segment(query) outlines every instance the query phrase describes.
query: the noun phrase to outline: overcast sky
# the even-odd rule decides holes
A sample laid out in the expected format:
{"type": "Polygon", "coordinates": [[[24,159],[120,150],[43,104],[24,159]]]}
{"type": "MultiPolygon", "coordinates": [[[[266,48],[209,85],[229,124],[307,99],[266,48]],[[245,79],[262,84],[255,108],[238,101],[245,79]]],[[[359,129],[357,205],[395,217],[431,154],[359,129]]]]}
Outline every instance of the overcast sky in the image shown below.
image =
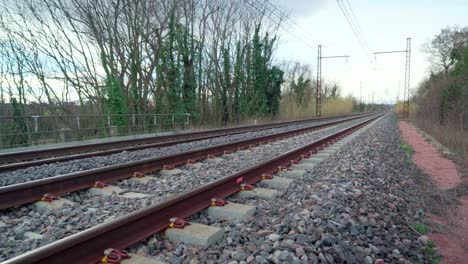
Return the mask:
{"type": "MultiPolygon", "coordinates": [[[[281,32],[281,44],[278,50],[277,59],[294,59],[313,65],[315,70],[317,59],[317,44],[323,44],[322,56],[341,55],[350,55],[350,59],[324,59],[322,63],[322,73],[324,78],[340,82],[344,95],[351,94],[359,98],[360,94],[360,82],[362,82],[362,96],[365,101],[369,100],[369,95],[374,91],[374,101],[379,102],[395,102],[398,91],[401,99],[403,96],[405,53],[400,53],[384,55],[366,55],[350,28],[336,0],[273,0],[278,8],[289,13],[291,20],[299,26],[284,25],[288,29],[281,32]],[[293,34],[301,39],[296,38],[293,34]]],[[[369,47],[371,51],[406,50],[406,38],[411,37],[412,46],[411,63],[411,86],[413,90],[428,73],[429,65],[426,54],[421,51],[422,44],[428,41],[444,27],[457,25],[462,26],[468,26],[468,0],[427,1],[419,0],[348,0],[349,4],[354,12],[369,47]]]]}

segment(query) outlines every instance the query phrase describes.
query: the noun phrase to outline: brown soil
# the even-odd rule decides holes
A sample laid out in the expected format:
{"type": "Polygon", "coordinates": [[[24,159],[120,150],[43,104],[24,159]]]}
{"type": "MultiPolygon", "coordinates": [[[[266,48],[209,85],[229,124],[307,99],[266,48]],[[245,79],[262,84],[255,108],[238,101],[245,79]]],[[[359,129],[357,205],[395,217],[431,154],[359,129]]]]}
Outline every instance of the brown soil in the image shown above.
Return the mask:
{"type": "Polygon", "coordinates": [[[400,130],[403,138],[414,150],[413,160],[417,166],[430,176],[438,188],[442,190],[455,189],[456,194],[460,195],[459,199],[460,205],[450,207],[444,216],[429,215],[429,219],[434,223],[434,233],[429,235],[430,239],[433,240],[440,250],[443,257],[441,263],[452,264],[468,263],[468,186],[466,178],[461,179],[454,162],[447,159],[442,155],[419,133],[415,127],[405,122],[399,122],[400,130]]]}

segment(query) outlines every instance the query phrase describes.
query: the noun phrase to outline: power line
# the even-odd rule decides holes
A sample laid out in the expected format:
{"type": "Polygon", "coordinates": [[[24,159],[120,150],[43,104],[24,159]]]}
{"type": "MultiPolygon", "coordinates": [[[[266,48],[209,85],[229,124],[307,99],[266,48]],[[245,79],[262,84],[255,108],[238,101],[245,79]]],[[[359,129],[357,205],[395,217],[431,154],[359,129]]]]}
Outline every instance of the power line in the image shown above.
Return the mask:
{"type": "Polygon", "coordinates": [[[338,5],[340,8],[346,20],[358,42],[364,52],[365,55],[371,58],[368,50],[366,47],[367,44],[364,44],[365,40],[363,40],[359,34],[359,30],[355,23],[350,14],[348,10],[342,0],[337,0],[338,5]]]}
{"type": "MultiPolygon", "coordinates": [[[[271,13],[271,15],[263,14],[267,17],[275,23],[276,23],[287,32],[303,43],[314,51],[318,52],[310,43],[302,38],[300,37],[307,37],[305,34],[312,36],[307,32],[294,21],[291,17],[280,10],[273,4],[269,1],[264,1],[269,5],[264,8],[271,13]],[[290,28],[287,28],[281,24],[281,20],[290,28]],[[305,33],[300,33],[297,28],[301,29],[305,33]],[[279,15],[275,13],[276,10],[279,14],[279,15]],[[270,5],[272,9],[268,7],[270,5]],[[285,18],[284,21],[283,17],[285,18]]],[[[262,12],[261,8],[257,5],[264,5],[258,0],[252,0],[252,2],[245,0],[245,2],[254,8],[259,12],[262,12]]],[[[340,68],[345,71],[348,69],[333,61],[331,62],[340,68]]],[[[309,40],[315,41],[308,37],[309,40]]]]}
{"type": "Polygon", "coordinates": [[[372,51],[369,47],[367,43],[367,40],[364,34],[361,26],[360,25],[359,21],[358,21],[353,9],[351,6],[351,5],[348,0],[346,0],[347,6],[348,4],[349,9],[351,12],[351,14],[354,19],[356,26],[357,24],[358,33],[360,33],[360,35],[363,41],[366,48],[372,53],[372,51]]]}
{"type": "MultiPolygon", "coordinates": [[[[282,28],[288,32],[290,34],[302,42],[310,48],[315,51],[318,51],[313,46],[299,37],[294,33],[290,31],[291,30],[286,28],[279,22],[282,22],[274,19],[270,16],[265,14],[270,20],[277,24],[282,28]]],[[[248,0],[245,0],[245,2],[254,8],[259,12],[261,12],[260,8],[253,3],[248,0]]],[[[254,1],[256,0],[252,0],[254,1]]]]}
{"type": "MultiPolygon", "coordinates": [[[[267,0],[265,1],[267,5],[272,7],[275,10],[272,10],[267,7],[266,7],[269,12],[273,15],[279,19],[283,17],[285,18],[284,22],[290,27],[286,30],[290,34],[293,29],[295,33],[299,32],[300,37],[301,36],[306,37],[314,43],[315,41],[312,35],[306,31],[296,22],[292,19],[290,15],[288,15],[283,11],[282,11],[276,6],[272,3],[267,0]],[[275,14],[275,11],[279,13],[279,15],[275,14]]],[[[340,68],[345,71],[349,69],[333,61],[332,64],[339,67],[340,68]]],[[[258,4],[262,5],[261,0],[255,0],[257,4],[258,4]]],[[[313,48],[311,49],[317,52],[317,50],[313,48]]],[[[326,47],[325,45],[321,44],[322,47],[326,47]]],[[[302,38],[301,41],[305,42],[302,38]]]]}
{"type": "MultiPolygon", "coordinates": [[[[297,31],[302,31],[301,35],[302,34],[314,42],[315,42],[314,38],[311,34],[306,31],[297,23],[292,19],[291,19],[290,15],[288,15],[283,11],[282,11],[276,6],[269,1],[266,1],[267,5],[271,6],[274,10],[275,11],[276,11],[282,16],[286,18],[286,23],[288,19],[292,25],[293,23],[292,27],[295,27],[300,30],[297,31]]],[[[261,4],[260,0],[256,0],[257,3],[261,4]]],[[[273,14],[275,13],[273,12],[272,12],[273,14]]]]}
{"type": "Polygon", "coordinates": [[[366,55],[368,56],[368,52],[364,44],[364,42],[359,34],[359,30],[355,24],[348,10],[342,1],[338,0],[337,1],[337,2],[346,20],[352,31],[352,32],[358,41],[359,44],[366,55]]]}

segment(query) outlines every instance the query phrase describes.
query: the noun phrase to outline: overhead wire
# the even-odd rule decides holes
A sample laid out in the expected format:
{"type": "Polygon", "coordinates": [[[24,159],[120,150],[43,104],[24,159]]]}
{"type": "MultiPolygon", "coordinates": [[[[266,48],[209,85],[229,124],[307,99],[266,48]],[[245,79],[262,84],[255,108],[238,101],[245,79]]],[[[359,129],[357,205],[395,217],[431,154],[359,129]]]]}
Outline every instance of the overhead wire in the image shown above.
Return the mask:
{"type": "MultiPolygon", "coordinates": [[[[290,29],[285,28],[283,24],[279,23],[282,21],[275,20],[279,18],[273,18],[269,15],[264,14],[270,19],[270,20],[277,24],[286,31],[297,39],[301,41],[310,48],[316,52],[317,52],[317,50],[316,48],[312,46],[294,33],[290,31],[290,29]]],[[[262,10],[252,2],[248,1],[250,0],[245,0],[245,2],[254,8],[259,12],[263,11],[262,10]]],[[[254,1],[256,0],[251,0],[254,1]]],[[[281,19],[280,17],[279,19],[281,19]]]]}
{"type": "Polygon", "coordinates": [[[355,24],[357,27],[358,32],[361,37],[365,46],[370,53],[372,53],[372,51],[369,46],[367,42],[367,40],[358,20],[350,3],[348,0],[346,0],[346,3],[349,8],[351,14],[353,19],[354,19],[355,24]]]}
{"type": "MultiPolygon", "coordinates": [[[[282,11],[276,6],[269,1],[265,1],[267,5],[272,7],[275,10],[273,11],[269,10],[271,13],[272,11],[273,15],[276,10],[281,16],[286,18],[285,20],[287,23],[289,19],[290,24],[289,24],[293,29],[294,27],[297,29],[296,32],[301,31],[303,35],[304,36],[313,42],[315,42],[315,37],[305,30],[296,22],[292,19],[291,19],[290,15],[286,14],[286,12],[282,11]]],[[[259,4],[263,4],[259,1],[261,0],[254,0],[259,4]]]]}
{"type": "MultiPolygon", "coordinates": [[[[315,43],[315,40],[312,39],[312,35],[306,31],[296,22],[288,15],[280,10],[274,4],[269,1],[264,1],[268,4],[265,6],[266,10],[272,15],[263,14],[266,16],[272,21],[277,24],[289,34],[290,34],[298,40],[304,43],[308,47],[314,51],[318,52],[317,48],[313,47],[308,41],[304,40],[304,37],[310,40],[315,43]],[[285,22],[283,23],[289,27],[287,28],[280,22],[285,22]],[[275,11],[279,13],[279,15],[275,13],[275,11]]],[[[257,5],[263,5],[261,0],[248,0],[244,1],[259,12],[262,12],[261,8],[257,5]]],[[[350,69],[344,67],[333,60],[329,61],[343,70],[347,71],[350,69]]]]}
{"type": "Polygon", "coordinates": [[[372,58],[365,47],[363,43],[363,41],[359,35],[358,35],[356,26],[355,26],[350,14],[343,2],[341,0],[337,0],[338,5],[340,8],[346,20],[352,31],[352,32],[358,41],[358,42],[362,49],[365,55],[369,57],[370,59],[372,58]]]}

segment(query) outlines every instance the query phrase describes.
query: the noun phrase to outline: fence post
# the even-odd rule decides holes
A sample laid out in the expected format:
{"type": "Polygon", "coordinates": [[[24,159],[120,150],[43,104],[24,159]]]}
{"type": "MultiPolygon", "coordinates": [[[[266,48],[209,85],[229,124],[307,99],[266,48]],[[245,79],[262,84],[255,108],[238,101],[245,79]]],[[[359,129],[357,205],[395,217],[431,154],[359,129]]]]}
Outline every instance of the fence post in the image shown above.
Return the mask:
{"type": "Polygon", "coordinates": [[[174,129],[175,123],[175,121],[174,114],[170,115],[172,116],[172,126],[174,129]]]}
{"type": "Polygon", "coordinates": [[[153,117],[154,121],[153,119],[154,123],[154,125],[156,129],[157,121],[157,115],[154,115],[154,119],[153,117]]]}
{"type": "Polygon", "coordinates": [[[190,118],[191,114],[190,113],[186,113],[186,125],[188,126],[190,123],[190,118]]]}
{"type": "Polygon", "coordinates": [[[34,132],[37,133],[38,131],[38,122],[39,116],[30,116],[33,118],[34,122],[34,132]]]}
{"type": "Polygon", "coordinates": [[[463,157],[463,162],[464,168],[466,168],[468,164],[467,163],[468,157],[466,155],[465,145],[464,134],[463,117],[463,112],[460,113],[460,117],[461,141],[463,157]]]}
{"type": "Polygon", "coordinates": [[[76,118],[77,124],[77,129],[80,130],[80,118],[79,114],[76,118]]]}

